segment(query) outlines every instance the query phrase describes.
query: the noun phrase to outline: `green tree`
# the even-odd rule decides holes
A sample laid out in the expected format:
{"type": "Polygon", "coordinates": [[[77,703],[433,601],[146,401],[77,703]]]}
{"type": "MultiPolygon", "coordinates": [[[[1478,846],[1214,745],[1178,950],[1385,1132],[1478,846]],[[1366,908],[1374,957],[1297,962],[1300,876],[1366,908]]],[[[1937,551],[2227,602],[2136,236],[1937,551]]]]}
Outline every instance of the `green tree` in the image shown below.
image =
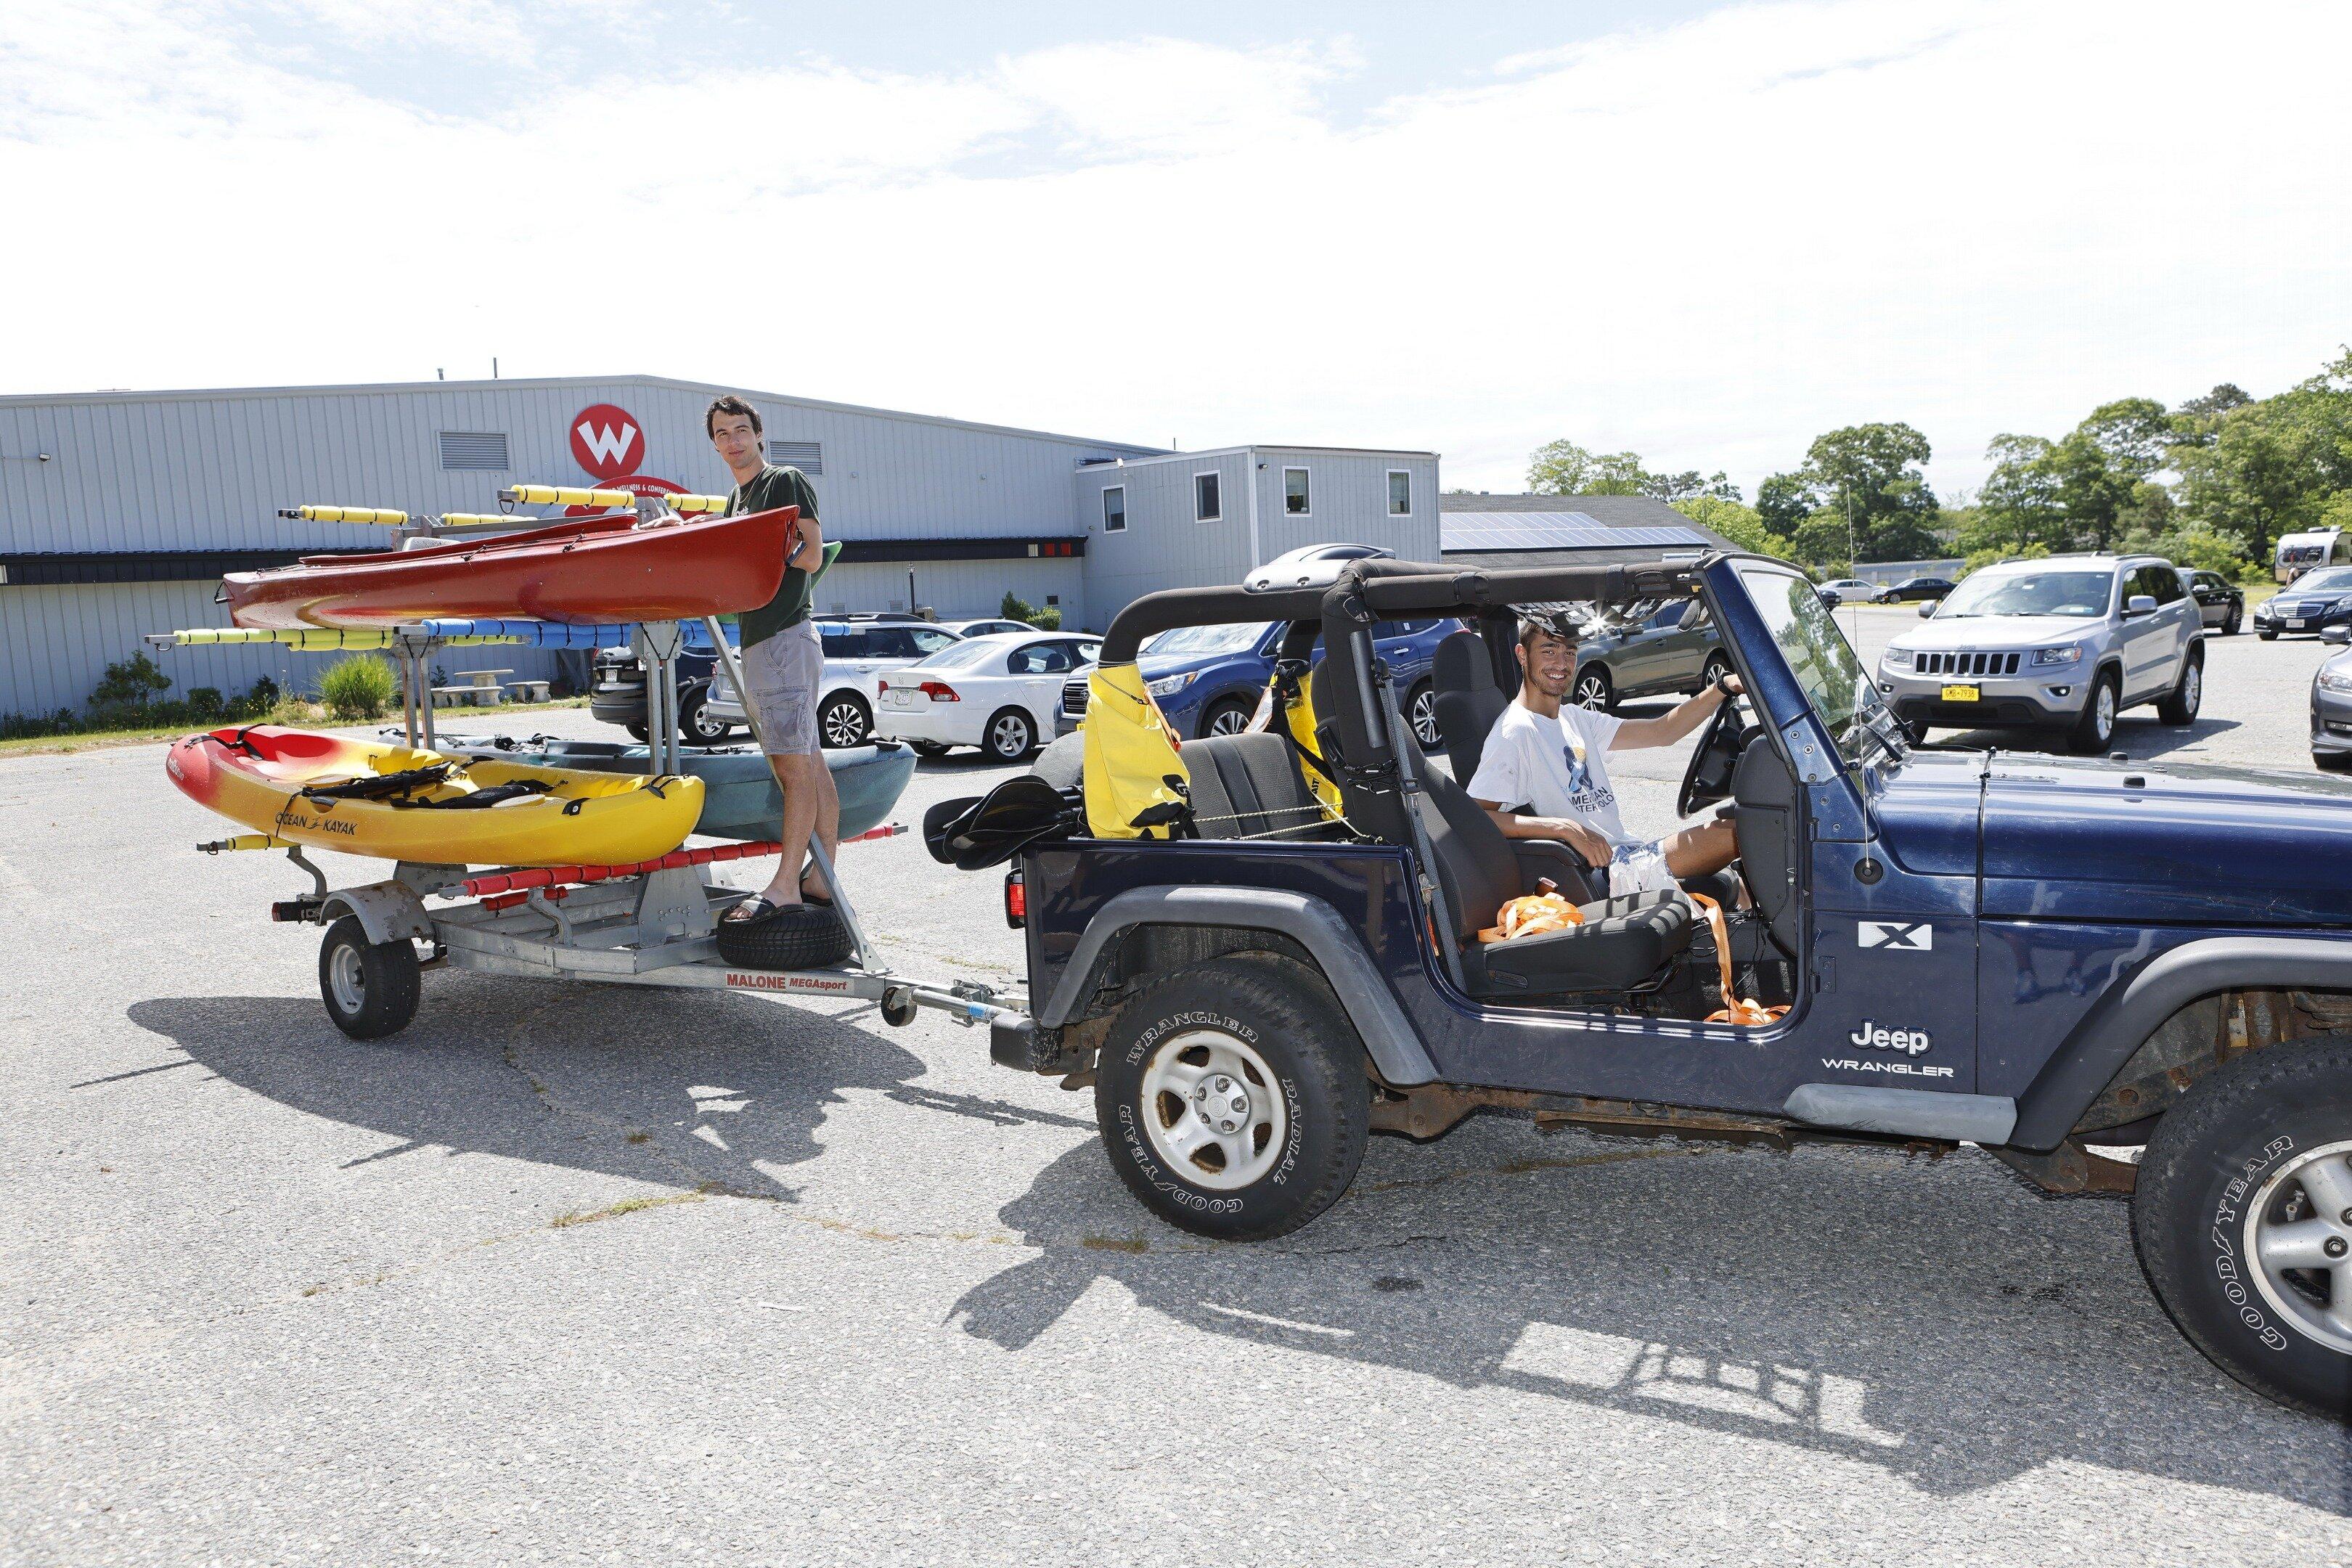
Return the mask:
{"type": "Polygon", "coordinates": [[[1925,436],[1905,423],[1874,423],[1832,430],[1813,440],[1803,467],[1794,475],[1774,475],[1759,486],[1758,510],[1767,526],[1793,539],[1804,563],[1823,565],[1847,557],[1850,532],[1852,559],[1865,561],[1917,559],[1941,548],[1934,531],[1941,510],[1922,470],[1933,452],[1925,436]]]}
{"type": "Polygon", "coordinates": [[[1756,508],[1765,525],[1776,534],[1792,537],[1798,527],[1814,509],[1814,502],[1802,478],[1795,474],[1777,474],[1769,477],[1759,485],[1756,508]]]}
{"type": "Polygon", "coordinates": [[[1742,500],[1740,489],[1720,470],[1703,478],[1696,469],[1673,475],[1659,473],[1647,475],[1643,493],[1672,504],[1704,497],[1739,505],[1742,500]]]}
{"type": "Polygon", "coordinates": [[[1568,495],[1637,495],[1648,493],[1646,487],[1651,479],[1637,454],[1629,451],[1597,455],[1563,438],[1548,444],[1531,454],[1527,481],[1532,493],[1568,495]]]}
{"type": "Polygon", "coordinates": [[[2352,348],[2319,373],[2287,392],[2190,417],[2171,458],[2180,476],[2179,498],[2185,521],[2233,539],[2249,561],[2268,561],[2279,535],[2316,526],[2340,493],[2352,489],[2352,348]]]}
{"type": "Polygon", "coordinates": [[[1732,542],[1740,549],[1785,560],[1796,560],[1794,541],[1770,531],[1757,510],[1735,500],[1711,494],[1699,494],[1676,500],[1674,504],[1684,515],[1732,542]]]}

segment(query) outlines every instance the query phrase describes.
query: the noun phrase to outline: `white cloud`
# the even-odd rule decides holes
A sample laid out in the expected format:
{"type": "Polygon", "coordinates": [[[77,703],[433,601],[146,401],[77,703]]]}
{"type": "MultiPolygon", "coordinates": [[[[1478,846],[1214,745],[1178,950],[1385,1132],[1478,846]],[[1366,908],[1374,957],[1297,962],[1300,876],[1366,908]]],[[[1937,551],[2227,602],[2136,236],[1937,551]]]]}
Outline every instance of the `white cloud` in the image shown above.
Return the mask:
{"type": "MultiPolygon", "coordinates": [[[[1163,38],[1044,49],[959,75],[900,76],[831,62],[579,82],[519,69],[512,100],[468,120],[427,113],[320,79],[259,47],[228,14],[90,0],[15,22],[0,51],[0,174],[21,226],[50,243],[11,247],[0,279],[21,311],[0,364],[0,391],[401,378],[503,361],[509,374],[647,370],[1109,436],[1408,445],[1444,451],[1449,482],[1510,488],[1529,448],[1556,435],[1754,479],[1793,463],[1819,430],[1857,419],[1907,418],[1935,440],[1942,484],[1971,480],[1996,430],[2061,430],[2098,400],[2137,392],[2174,400],[2226,377],[2260,390],[2304,374],[2351,333],[2346,174],[2334,66],[2352,46],[2352,10],[2282,2],[2231,8],[1979,0],[1753,5],[1512,62],[1480,86],[1395,100],[1354,129],[1331,123],[1318,94],[1354,61],[1344,42],[1237,50],[1163,38]],[[706,258],[739,258],[751,294],[714,302],[706,258]]],[[[436,26],[495,56],[501,14],[540,28],[545,13],[446,1],[436,26]]]]}

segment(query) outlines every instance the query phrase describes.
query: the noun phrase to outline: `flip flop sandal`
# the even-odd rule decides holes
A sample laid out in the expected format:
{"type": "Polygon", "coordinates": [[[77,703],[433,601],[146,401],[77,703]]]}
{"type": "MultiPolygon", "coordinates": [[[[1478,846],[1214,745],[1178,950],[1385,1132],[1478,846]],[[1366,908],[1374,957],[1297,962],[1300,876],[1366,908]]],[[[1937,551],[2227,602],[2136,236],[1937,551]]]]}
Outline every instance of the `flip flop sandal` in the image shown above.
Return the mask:
{"type": "Polygon", "coordinates": [[[721,924],[749,926],[769,918],[785,907],[762,896],[753,896],[736,906],[721,917],[721,924]]]}
{"type": "Polygon", "coordinates": [[[803,882],[801,888],[803,900],[811,905],[829,909],[835,907],[835,901],[828,893],[813,890],[803,882]]]}

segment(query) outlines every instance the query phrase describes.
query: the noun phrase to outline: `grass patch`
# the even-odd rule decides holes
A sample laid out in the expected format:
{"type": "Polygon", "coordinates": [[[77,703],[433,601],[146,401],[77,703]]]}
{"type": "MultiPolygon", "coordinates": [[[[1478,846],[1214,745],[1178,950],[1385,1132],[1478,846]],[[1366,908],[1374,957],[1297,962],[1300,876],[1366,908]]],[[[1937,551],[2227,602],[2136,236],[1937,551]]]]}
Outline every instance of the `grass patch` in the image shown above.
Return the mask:
{"type": "Polygon", "coordinates": [[[692,1192],[625,1199],[593,1211],[572,1211],[549,1221],[548,1229],[559,1229],[600,1222],[655,1208],[703,1202],[716,1184],[708,1183],[692,1192]]]}

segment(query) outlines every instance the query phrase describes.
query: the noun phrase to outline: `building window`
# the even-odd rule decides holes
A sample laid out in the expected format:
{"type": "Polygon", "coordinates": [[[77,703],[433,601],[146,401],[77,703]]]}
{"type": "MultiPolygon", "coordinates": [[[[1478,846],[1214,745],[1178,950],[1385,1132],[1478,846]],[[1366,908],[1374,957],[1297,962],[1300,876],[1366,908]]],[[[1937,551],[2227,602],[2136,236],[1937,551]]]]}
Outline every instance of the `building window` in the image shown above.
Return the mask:
{"type": "Polygon", "coordinates": [[[506,471],[509,468],[508,435],[502,432],[462,432],[438,431],[439,466],[445,470],[506,471]]]}
{"type": "Polygon", "coordinates": [[[1406,516],[1412,514],[1411,476],[1408,470],[1389,470],[1387,474],[1388,489],[1388,513],[1392,516],[1406,516]]]}
{"type": "Polygon", "coordinates": [[[1123,531],[1126,528],[1126,510],[1123,486],[1107,487],[1102,492],[1103,521],[1104,530],[1107,533],[1123,531]]]}
{"type": "Polygon", "coordinates": [[[1311,515],[1309,471],[1304,468],[1287,468],[1283,470],[1284,481],[1284,510],[1286,516],[1305,517],[1311,515]]]}
{"type": "Polygon", "coordinates": [[[1194,474],[1196,521],[1206,522],[1221,521],[1221,495],[1219,473],[1213,471],[1194,474]]]}

